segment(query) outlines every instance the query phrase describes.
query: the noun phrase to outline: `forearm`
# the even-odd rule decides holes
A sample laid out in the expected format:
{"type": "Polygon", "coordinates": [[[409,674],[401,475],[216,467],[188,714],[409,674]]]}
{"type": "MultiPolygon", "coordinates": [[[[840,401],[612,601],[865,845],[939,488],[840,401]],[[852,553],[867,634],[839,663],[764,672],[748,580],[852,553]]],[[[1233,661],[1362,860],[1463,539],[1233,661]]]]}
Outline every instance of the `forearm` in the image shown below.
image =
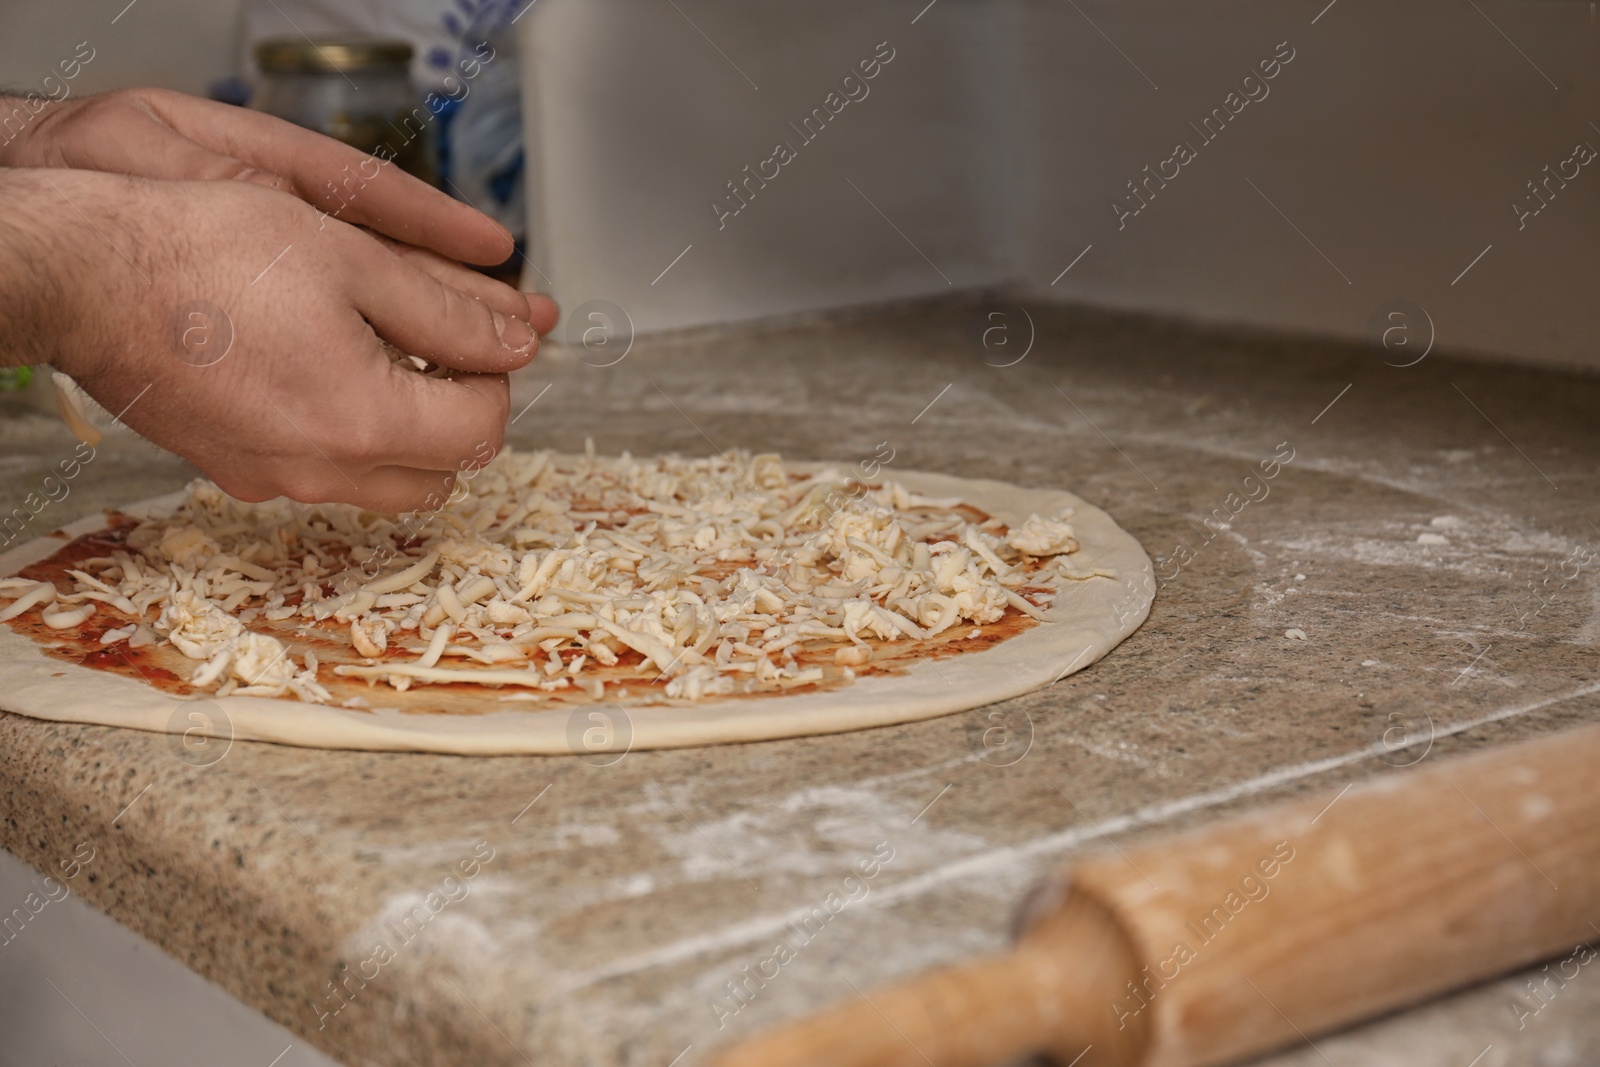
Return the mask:
{"type": "MultiPolygon", "coordinates": [[[[60,356],[60,341],[80,297],[65,286],[66,279],[85,280],[90,254],[82,238],[87,233],[92,240],[94,234],[60,191],[62,172],[0,168],[0,367],[52,363],[60,356]]],[[[78,198],[96,200],[91,192],[78,198]]],[[[75,192],[84,193],[81,183],[75,192]]]]}

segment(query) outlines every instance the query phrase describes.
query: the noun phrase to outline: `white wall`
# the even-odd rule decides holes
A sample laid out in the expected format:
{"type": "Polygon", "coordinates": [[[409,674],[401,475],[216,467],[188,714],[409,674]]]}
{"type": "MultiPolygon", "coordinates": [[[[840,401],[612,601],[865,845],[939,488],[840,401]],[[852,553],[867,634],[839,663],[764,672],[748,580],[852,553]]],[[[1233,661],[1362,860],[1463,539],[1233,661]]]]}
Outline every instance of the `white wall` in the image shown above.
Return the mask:
{"type": "Polygon", "coordinates": [[[1020,276],[1031,294],[1353,337],[1366,336],[1369,316],[1385,300],[1407,298],[1429,311],[1441,347],[1600,367],[1600,162],[1589,165],[1520,233],[1510,204],[1542,167],[1567,158],[1580,140],[1600,149],[1600,31],[1589,3],[1422,0],[1402,4],[1341,0],[1312,24],[1328,0],[1226,0],[1199,5],[1155,0],[1076,0],[1083,13],[1053,0],[1017,0],[1024,30],[1015,37],[1025,84],[1024,140],[1029,149],[1020,276]],[[1208,146],[1191,128],[1285,39],[1297,57],[1208,146]],[[1167,157],[1180,139],[1199,147],[1198,158],[1119,231],[1110,203],[1145,166],[1167,157]],[[1051,280],[1091,242],[1094,248],[1052,289],[1051,280]],[[1450,283],[1490,244],[1494,247],[1458,283],[1450,283]]]}
{"type": "Polygon", "coordinates": [[[0,87],[16,92],[41,91],[43,77],[59,73],[57,63],[72,57],[78,44],[87,42],[94,56],[70,84],[75,95],[139,85],[159,86],[204,95],[214,81],[237,73],[241,0],[137,0],[130,8],[127,0],[7,0],[0,15],[0,87]]]}
{"type": "Polygon", "coordinates": [[[1009,275],[1007,198],[1000,196],[1010,144],[995,69],[1008,35],[992,4],[944,0],[913,26],[918,5],[822,0],[804,5],[765,0],[733,5],[692,0],[543,0],[520,22],[530,134],[535,272],[523,277],[552,291],[569,310],[598,297],[620,304],[641,331],[927,294],[1003,281],[1009,275]],[[845,107],[809,145],[790,129],[883,41],[895,56],[868,85],[867,97],[845,107]],[[768,158],[781,139],[798,155],[722,229],[709,205],[746,166],[768,158]],[[659,274],[689,245],[689,252],[658,281],[659,274]]]}
{"type": "Polygon", "coordinates": [[[1202,5],[1156,0],[942,0],[910,25],[923,3],[722,4],[649,0],[542,0],[523,22],[533,165],[543,184],[533,218],[535,282],[552,289],[569,308],[601,296],[623,305],[641,331],[936,292],[949,287],[905,241],[912,240],[957,287],[1013,281],[1034,298],[1089,302],[1225,322],[1363,338],[1379,306],[1403,298],[1429,312],[1440,348],[1600,367],[1600,304],[1588,292],[1600,266],[1600,167],[1588,166],[1520,233],[1510,205],[1542,167],[1566,159],[1580,140],[1600,148],[1600,35],[1590,3],[1427,0],[1411,2],[1220,0],[1202,5]],[[830,78],[881,39],[892,40],[899,58],[823,137],[720,234],[705,203],[829,88],[830,78]],[[1284,40],[1295,57],[1210,145],[1190,130],[1284,40]],[[1180,139],[1200,147],[1195,160],[1120,231],[1109,204],[1143,168],[1166,158],[1180,139]],[[843,180],[852,178],[905,234],[897,234],[843,180]],[[695,247],[654,287],[650,281],[689,244],[695,247]],[[1053,287],[1061,271],[1090,243],[1095,247],[1053,287]],[[688,14],[727,55],[723,58],[685,19],[688,14]]]}

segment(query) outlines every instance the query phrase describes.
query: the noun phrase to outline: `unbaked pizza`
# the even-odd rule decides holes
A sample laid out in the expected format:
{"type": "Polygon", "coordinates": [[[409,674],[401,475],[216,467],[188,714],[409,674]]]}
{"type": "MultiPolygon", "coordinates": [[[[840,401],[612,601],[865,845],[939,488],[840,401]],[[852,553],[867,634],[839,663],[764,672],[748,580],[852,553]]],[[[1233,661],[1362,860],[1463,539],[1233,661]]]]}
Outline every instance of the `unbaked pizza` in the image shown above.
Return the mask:
{"type": "Polygon", "coordinates": [[[311,745],[477,752],[574,752],[573,725],[624,720],[631,747],[649,747],[792,736],[929,717],[1015,695],[1091,663],[1141,622],[1150,606],[1150,561],[1102,512],[1067,494],[911,472],[887,477],[882,456],[848,468],[738,453],[705,458],[602,456],[507,451],[460,477],[454,497],[438,511],[393,517],[338,504],[242,503],[203,479],[174,496],[105,513],[0,558],[1,705],[28,715],[163,730],[186,722],[182,708],[199,700],[223,711],[229,735],[311,745]]]}

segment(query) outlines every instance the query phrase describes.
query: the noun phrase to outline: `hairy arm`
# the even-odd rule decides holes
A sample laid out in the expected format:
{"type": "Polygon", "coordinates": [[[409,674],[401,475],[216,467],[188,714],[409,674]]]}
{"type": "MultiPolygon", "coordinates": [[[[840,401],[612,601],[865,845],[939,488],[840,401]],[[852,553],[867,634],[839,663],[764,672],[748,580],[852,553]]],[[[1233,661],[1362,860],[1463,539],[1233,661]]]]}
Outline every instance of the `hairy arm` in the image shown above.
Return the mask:
{"type": "Polygon", "coordinates": [[[63,316],[72,297],[64,281],[80,265],[77,249],[85,228],[79,220],[63,217],[57,208],[67,207],[58,193],[52,190],[43,172],[23,171],[0,168],[0,366],[10,367],[50,363],[54,360],[63,316]]]}

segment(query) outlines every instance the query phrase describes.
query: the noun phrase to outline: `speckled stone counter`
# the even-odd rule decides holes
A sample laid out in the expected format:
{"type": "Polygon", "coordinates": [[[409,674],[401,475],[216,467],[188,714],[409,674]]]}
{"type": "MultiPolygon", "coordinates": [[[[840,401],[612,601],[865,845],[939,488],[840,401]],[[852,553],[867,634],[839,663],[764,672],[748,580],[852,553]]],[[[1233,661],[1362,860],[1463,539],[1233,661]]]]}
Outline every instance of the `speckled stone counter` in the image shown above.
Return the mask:
{"type": "MultiPolygon", "coordinates": [[[[1388,731],[1433,731],[1429,761],[1600,718],[1600,585],[1572,553],[1600,543],[1600,380],[1430,358],[1398,369],[1364,346],[1221,333],[1033,305],[1034,344],[1014,303],[963,301],[816,324],[639,342],[610,367],[552,349],[516,383],[514,443],[641,451],[749,448],[853,463],[889,443],[894,469],[926,469],[1074,490],[1107,510],[1146,546],[1164,576],[1148,624],[1099,664],[1029,698],[928,722],[830,737],[599,759],[446,757],[314,751],[245,742],[200,760],[170,737],[0,717],[0,844],[45,870],[92,841],[97,858],[73,891],[348,1064],[697,1064],[719,1043],[889,980],[1002,945],[1015,903],[1037,874],[1083,850],[1175,831],[1290,795],[1334,797],[1349,781],[1404,772],[1404,758],[1361,757],[1388,731]],[[742,1003],[726,989],[872,854],[892,856],[844,909],[799,937],[795,958],[742,1003]],[[1242,477],[1274,454],[1284,460],[1265,498],[1237,505],[1242,477]],[[1008,315],[1009,349],[983,345],[991,310],[1008,315]]],[[[1600,979],[1586,976],[1537,1001],[1515,976],[1280,1056],[1271,1062],[1483,1067],[1600,1061],[1600,979]]],[[[127,441],[107,445],[38,521],[44,529],[108,504],[178,488],[191,473],[180,463],[127,441]]],[[[63,429],[13,403],[0,420],[6,512],[72,447],[63,429]]]]}

